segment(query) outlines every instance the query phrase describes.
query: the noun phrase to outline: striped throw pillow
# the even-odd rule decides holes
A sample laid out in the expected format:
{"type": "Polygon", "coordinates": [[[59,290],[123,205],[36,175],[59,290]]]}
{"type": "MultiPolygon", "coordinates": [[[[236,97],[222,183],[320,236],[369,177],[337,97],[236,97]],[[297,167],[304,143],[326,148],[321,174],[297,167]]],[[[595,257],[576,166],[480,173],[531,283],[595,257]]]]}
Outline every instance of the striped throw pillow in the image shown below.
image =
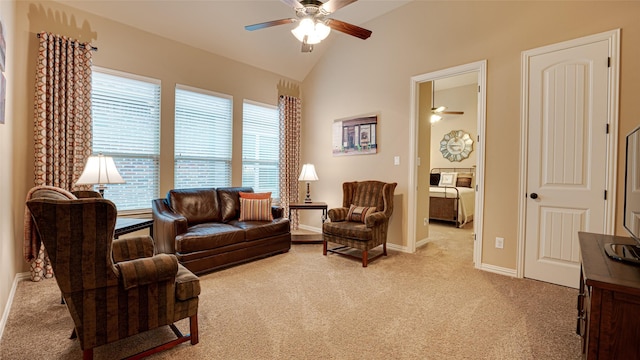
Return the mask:
{"type": "Polygon", "coordinates": [[[366,217],[372,213],[377,209],[374,207],[359,207],[352,204],[348,212],[347,217],[347,221],[365,223],[366,217]]]}
{"type": "Polygon", "coordinates": [[[272,221],[273,219],[271,211],[271,199],[250,199],[240,198],[240,214],[239,221],[272,221]]]}

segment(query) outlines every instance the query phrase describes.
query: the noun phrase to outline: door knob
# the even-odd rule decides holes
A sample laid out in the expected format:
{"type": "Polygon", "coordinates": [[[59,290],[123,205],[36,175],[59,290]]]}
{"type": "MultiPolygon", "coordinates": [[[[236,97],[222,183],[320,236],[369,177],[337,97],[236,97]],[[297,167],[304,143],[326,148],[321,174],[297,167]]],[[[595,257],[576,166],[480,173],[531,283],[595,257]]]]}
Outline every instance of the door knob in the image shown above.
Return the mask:
{"type": "Polygon", "coordinates": [[[531,193],[530,196],[531,199],[536,199],[538,198],[538,194],[536,193],[531,193]]]}

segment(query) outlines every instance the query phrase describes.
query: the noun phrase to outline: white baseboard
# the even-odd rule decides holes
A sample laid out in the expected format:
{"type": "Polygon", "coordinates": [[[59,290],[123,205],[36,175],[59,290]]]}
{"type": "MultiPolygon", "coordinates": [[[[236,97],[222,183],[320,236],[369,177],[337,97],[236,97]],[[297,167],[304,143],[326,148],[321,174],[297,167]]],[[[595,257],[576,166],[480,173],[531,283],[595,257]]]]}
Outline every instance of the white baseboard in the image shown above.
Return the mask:
{"type": "Polygon", "coordinates": [[[322,233],[322,228],[314,227],[302,224],[300,224],[299,223],[298,228],[301,229],[318,233],[322,233]]]}
{"type": "Polygon", "coordinates": [[[2,337],[11,308],[17,287],[18,283],[22,281],[26,280],[30,278],[30,272],[22,272],[24,273],[19,273],[15,276],[7,302],[1,319],[0,320],[0,340],[2,337]]]}
{"type": "Polygon", "coordinates": [[[478,269],[507,276],[513,277],[517,277],[517,274],[515,269],[513,269],[505,268],[489,264],[485,264],[483,263],[477,267],[478,269]]]}

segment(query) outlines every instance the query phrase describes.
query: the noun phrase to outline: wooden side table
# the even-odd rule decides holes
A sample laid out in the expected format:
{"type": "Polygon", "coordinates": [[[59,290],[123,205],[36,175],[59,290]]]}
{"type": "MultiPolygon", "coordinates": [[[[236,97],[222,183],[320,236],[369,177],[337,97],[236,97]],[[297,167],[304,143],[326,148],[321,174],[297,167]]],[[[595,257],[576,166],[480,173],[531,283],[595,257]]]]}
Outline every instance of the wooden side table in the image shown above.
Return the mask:
{"type": "MultiPolygon", "coordinates": [[[[309,203],[289,203],[289,219],[291,219],[291,214],[292,210],[322,210],[322,224],[327,220],[328,208],[327,204],[323,202],[313,202],[309,203]]],[[[292,243],[319,243],[323,240],[311,240],[307,241],[303,240],[292,240],[292,243]]]]}

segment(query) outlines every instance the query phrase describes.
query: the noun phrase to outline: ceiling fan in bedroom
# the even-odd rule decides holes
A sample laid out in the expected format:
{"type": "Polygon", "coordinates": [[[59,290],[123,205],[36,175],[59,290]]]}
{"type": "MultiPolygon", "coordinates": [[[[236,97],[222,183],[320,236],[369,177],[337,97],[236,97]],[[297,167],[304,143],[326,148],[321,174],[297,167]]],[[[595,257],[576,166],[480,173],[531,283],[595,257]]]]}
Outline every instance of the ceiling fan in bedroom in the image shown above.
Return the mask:
{"type": "Polygon", "coordinates": [[[462,111],[446,111],[447,107],[444,106],[440,106],[435,108],[431,108],[431,112],[432,114],[430,118],[431,123],[434,123],[441,120],[442,119],[442,115],[462,115],[465,113],[462,111]]]}
{"type": "Polygon", "coordinates": [[[284,3],[294,9],[296,13],[296,17],[269,21],[261,23],[245,26],[245,30],[252,31],[274,26],[293,23],[298,23],[298,26],[291,31],[296,38],[302,42],[302,52],[311,52],[314,45],[325,39],[329,34],[331,29],[363,39],[369,38],[372,32],[364,28],[335,19],[327,18],[327,16],[358,0],[330,0],[323,2],[316,0],[280,0],[284,3]]]}

